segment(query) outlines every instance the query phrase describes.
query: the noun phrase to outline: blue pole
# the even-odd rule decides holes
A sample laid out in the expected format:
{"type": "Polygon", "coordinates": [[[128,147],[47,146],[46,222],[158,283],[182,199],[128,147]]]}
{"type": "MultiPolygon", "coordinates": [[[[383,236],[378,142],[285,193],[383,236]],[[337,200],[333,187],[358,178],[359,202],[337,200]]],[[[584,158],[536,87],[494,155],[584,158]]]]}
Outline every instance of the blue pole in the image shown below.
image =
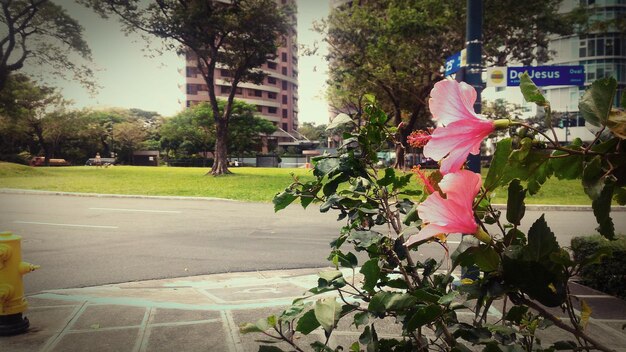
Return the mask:
{"type": "MultiPolygon", "coordinates": [[[[467,64],[464,76],[464,81],[474,87],[477,93],[477,98],[474,107],[476,113],[481,113],[481,93],[483,89],[482,76],[482,33],[483,11],[483,0],[467,0],[466,41],[466,46],[467,64]]],[[[474,172],[480,173],[481,169],[480,160],[480,155],[472,155],[470,154],[468,158],[468,169],[474,172]]]]}
{"type": "MultiPolygon", "coordinates": [[[[481,93],[483,88],[482,77],[482,33],[483,11],[483,4],[482,0],[466,0],[467,9],[466,30],[466,66],[462,76],[463,81],[474,87],[477,93],[477,98],[474,107],[476,113],[481,113],[481,93]]],[[[477,173],[481,173],[481,158],[480,153],[476,155],[469,154],[467,161],[467,166],[469,170],[477,173]]],[[[479,276],[479,270],[477,266],[471,266],[469,267],[462,267],[462,278],[476,280],[479,276]]],[[[467,240],[466,235],[464,239],[467,240]]]]}

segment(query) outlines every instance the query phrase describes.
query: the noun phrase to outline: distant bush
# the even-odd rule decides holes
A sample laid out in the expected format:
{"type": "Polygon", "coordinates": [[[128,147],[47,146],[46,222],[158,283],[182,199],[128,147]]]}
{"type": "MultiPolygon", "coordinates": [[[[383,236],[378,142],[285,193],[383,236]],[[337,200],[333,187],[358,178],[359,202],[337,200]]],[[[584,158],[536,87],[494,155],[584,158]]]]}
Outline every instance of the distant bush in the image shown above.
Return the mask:
{"type": "Polygon", "coordinates": [[[30,156],[31,155],[15,154],[3,154],[1,155],[0,156],[0,160],[12,163],[27,165],[29,164],[30,156]]]}
{"type": "Polygon", "coordinates": [[[572,239],[571,245],[573,252],[575,261],[584,261],[600,251],[606,251],[607,255],[602,258],[599,263],[591,264],[583,267],[580,272],[580,282],[585,285],[606,293],[626,299],[626,236],[617,236],[617,240],[613,241],[609,241],[599,236],[589,236],[587,237],[577,237],[572,239]]]}

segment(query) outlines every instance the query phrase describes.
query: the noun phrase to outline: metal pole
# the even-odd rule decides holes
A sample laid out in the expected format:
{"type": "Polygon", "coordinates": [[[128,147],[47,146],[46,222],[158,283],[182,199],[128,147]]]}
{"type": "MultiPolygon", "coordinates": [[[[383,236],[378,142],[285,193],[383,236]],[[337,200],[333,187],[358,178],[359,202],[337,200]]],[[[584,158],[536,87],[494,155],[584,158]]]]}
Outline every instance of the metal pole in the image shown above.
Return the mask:
{"type": "MultiPolygon", "coordinates": [[[[474,107],[476,113],[481,113],[481,93],[483,88],[482,77],[482,33],[483,11],[483,4],[482,0],[466,0],[467,9],[466,30],[466,55],[467,55],[465,72],[462,77],[464,81],[475,88],[477,96],[474,107]]],[[[480,153],[476,155],[469,154],[467,161],[467,166],[469,170],[477,173],[481,173],[481,158],[480,153]]],[[[475,265],[468,267],[462,267],[462,278],[475,280],[479,278],[479,268],[475,265]]],[[[468,236],[463,236],[463,241],[472,241],[474,237],[468,236]]]]}
{"type": "MultiPolygon", "coordinates": [[[[483,11],[483,0],[466,0],[467,9],[466,32],[466,43],[467,65],[464,76],[464,81],[474,87],[477,93],[477,98],[474,107],[476,113],[481,113],[481,93],[483,89],[482,76],[482,33],[483,11]]],[[[470,154],[468,158],[468,169],[475,172],[480,173],[481,169],[480,160],[480,155],[472,155],[470,154]]]]}

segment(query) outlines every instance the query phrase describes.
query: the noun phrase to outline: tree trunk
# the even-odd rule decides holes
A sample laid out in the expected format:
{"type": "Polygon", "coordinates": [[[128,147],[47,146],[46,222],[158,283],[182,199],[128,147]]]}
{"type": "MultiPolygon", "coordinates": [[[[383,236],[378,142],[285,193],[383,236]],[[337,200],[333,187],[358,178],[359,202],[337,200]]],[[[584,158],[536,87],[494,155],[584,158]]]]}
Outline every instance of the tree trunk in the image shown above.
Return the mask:
{"type": "Polygon", "coordinates": [[[211,170],[208,174],[215,176],[226,174],[231,174],[228,168],[227,134],[227,121],[221,118],[216,121],[216,138],[214,158],[214,163],[211,170]]]}
{"type": "Polygon", "coordinates": [[[39,144],[44,153],[44,165],[48,167],[50,163],[51,153],[50,147],[46,144],[43,135],[43,131],[41,127],[40,123],[35,123],[33,126],[34,131],[38,138],[39,144]]]}

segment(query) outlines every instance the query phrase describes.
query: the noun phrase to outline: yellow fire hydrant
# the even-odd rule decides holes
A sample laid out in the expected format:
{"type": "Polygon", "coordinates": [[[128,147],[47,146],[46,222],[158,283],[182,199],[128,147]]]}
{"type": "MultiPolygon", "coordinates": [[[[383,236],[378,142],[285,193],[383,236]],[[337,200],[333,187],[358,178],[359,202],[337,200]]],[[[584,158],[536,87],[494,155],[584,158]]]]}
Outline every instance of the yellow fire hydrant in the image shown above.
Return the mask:
{"type": "Polygon", "coordinates": [[[18,334],[26,331],[29,327],[29,323],[28,319],[22,316],[28,306],[24,295],[24,288],[22,280],[23,275],[39,268],[39,266],[21,261],[21,237],[8,232],[0,232],[0,336],[5,336],[18,334]]]}

